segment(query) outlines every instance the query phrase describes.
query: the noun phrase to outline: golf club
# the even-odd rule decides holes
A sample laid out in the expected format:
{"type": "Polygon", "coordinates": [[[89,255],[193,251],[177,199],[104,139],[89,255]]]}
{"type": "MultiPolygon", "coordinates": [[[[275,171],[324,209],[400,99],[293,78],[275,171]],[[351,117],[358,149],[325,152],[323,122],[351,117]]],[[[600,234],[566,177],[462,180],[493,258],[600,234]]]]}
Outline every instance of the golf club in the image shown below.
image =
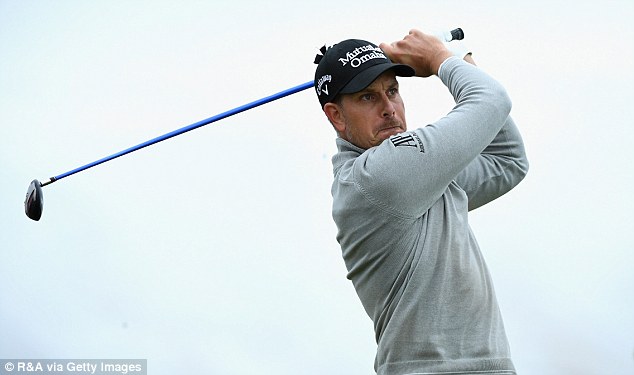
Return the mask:
{"type": "MultiPolygon", "coordinates": [[[[31,182],[27,190],[25,202],[24,201],[26,215],[32,220],[39,221],[43,211],[43,196],[42,187],[74,174],[138,150],[209,124],[236,114],[307,89],[314,85],[314,81],[310,81],[269,96],[243,105],[211,117],[173,131],[126,149],[111,155],[61,174],[48,179],[48,181],[42,182],[36,179],[31,182]]],[[[462,29],[458,28],[438,36],[446,42],[453,40],[460,40],[464,38],[464,34],[462,29]]]]}
{"type": "Polygon", "coordinates": [[[33,220],[38,221],[41,217],[43,209],[43,198],[42,187],[74,174],[138,150],[209,124],[256,107],[307,89],[313,86],[313,80],[252,102],[243,105],[192,124],[173,131],[147,141],[72,170],[50,178],[48,181],[41,182],[36,179],[31,182],[27,191],[25,203],[25,212],[27,216],[33,220]]]}

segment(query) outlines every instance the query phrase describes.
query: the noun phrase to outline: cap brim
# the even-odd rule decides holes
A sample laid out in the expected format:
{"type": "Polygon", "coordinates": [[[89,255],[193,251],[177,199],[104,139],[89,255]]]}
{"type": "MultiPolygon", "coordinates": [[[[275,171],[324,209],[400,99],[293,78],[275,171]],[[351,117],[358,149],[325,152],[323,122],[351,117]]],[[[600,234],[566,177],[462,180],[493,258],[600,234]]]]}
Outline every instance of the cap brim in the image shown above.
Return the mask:
{"type": "Polygon", "coordinates": [[[387,70],[393,70],[397,76],[408,77],[415,75],[415,70],[410,66],[402,64],[387,63],[385,64],[379,64],[371,67],[358,74],[338,92],[342,94],[348,94],[358,92],[366,88],[379,76],[387,70]]]}

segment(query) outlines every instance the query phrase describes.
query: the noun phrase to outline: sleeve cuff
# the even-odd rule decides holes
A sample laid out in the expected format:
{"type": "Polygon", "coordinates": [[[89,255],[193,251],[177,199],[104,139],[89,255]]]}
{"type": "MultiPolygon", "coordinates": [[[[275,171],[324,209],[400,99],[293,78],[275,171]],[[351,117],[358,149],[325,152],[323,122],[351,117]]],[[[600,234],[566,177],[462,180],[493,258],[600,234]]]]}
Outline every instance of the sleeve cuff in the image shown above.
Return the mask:
{"type": "Polygon", "coordinates": [[[461,60],[459,57],[455,56],[450,56],[442,62],[438,70],[438,75],[440,78],[442,74],[445,67],[445,66],[450,65],[452,60],[461,60]]]}

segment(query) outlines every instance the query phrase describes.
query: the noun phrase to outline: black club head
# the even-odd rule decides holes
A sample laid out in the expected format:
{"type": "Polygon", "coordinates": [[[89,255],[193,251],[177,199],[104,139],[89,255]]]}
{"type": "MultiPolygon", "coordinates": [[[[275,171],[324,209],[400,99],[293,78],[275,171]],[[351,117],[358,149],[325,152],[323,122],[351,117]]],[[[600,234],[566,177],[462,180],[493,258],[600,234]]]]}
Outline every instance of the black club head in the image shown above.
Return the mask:
{"type": "Polygon", "coordinates": [[[25,205],[25,212],[28,217],[33,220],[38,221],[41,217],[43,209],[43,201],[42,184],[37,180],[33,180],[30,184],[26,194],[25,205]]]}

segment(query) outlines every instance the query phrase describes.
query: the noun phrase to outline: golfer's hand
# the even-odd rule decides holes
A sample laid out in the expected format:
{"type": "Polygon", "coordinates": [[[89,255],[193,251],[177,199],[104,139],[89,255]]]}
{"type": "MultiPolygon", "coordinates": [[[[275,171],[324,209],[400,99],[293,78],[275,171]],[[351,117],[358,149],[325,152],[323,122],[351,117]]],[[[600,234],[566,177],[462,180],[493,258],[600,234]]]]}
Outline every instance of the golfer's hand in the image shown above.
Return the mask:
{"type": "Polygon", "coordinates": [[[389,44],[381,42],[380,47],[393,62],[398,63],[406,64],[414,68],[417,76],[426,77],[438,74],[438,70],[443,61],[452,55],[440,40],[434,36],[429,34],[425,34],[418,30],[411,30],[408,35],[401,40],[389,44]]]}

